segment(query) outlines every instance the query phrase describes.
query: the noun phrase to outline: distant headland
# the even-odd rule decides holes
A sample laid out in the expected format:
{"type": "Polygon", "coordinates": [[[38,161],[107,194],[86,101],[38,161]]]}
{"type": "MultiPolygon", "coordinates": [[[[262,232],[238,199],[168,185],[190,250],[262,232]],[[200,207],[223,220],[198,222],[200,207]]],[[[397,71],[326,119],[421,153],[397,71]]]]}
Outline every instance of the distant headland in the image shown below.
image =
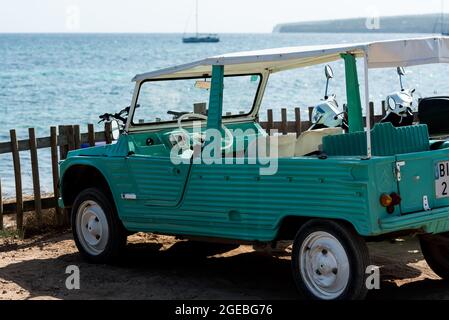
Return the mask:
{"type": "Polygon", "coordinates": [[[279,24],[274,27],[273,32],[278,33],[449,33],[449,24],[444,22],[449,22],[449,14],[442,15],[440,14],[423,14],[421,15],[413,15],[391,16],[381,17],[377,20],[366,18],[357,18],[333,20],[314,21],[308,22],[285,23],[279,24]]]}

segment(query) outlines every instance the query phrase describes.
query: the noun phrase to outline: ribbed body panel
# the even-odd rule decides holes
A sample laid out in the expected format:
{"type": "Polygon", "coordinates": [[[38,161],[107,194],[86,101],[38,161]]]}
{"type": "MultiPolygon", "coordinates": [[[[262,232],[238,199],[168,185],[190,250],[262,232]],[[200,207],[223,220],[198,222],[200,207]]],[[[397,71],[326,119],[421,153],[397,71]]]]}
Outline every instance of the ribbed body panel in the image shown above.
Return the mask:
{"type": "Polygon", "coordinates": [[[147,228],[151,231],[172,232],[220,237],[230,237],[245,240],[269,241],[275,237],[282,219],[288,216],[304,216],[340,219],[356,224],[362,232],[368,233],[371,225],[368,220],[367,187],[366,181],[356,181],[350,172],[354,164],[350,162],[297,159],[280,159],[278,173],[271,176],[260,176],[260,165],[193,165],[182,200],[177,208],[163,208],[159,206],[145,205],[140,201],[130,202],[122,201],[121,215],[126,225],[142,231],[147,228]]]}
{"type": "MultiPolygon", "coordinates": [[[[429,137],[426,125],[418,125],[401,127],[397,128],[393,127],[391,123],[381,123],[375,125],[371,133],[372,143],[372,154],[376,156],[389,156],[416,152],[420,152],[429,150],[429,137]]],[[[367,149],[365,132],[356,132],[356,133],[328,136],[323,138],[323,150],[329,155],[335,156],[344,155],[346,156],[365,155],[367,149]]]]}

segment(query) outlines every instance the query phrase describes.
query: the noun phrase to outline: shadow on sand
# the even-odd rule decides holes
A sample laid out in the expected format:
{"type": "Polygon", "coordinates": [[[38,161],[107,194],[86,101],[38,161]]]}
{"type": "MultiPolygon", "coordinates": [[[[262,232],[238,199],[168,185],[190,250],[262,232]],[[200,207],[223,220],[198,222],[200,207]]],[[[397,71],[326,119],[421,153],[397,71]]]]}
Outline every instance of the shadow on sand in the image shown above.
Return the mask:
{"type": "MultiPolygon", "coordinates": [[[[178,242],[166,250],[162,250],[160,245],[155,243],[135,244],[128,245],[125,255],[119,262],[113,265],[94,265],[85,263],[77,253],[64,255],[54,258],[30,260],[8,265],[0,270],[0,278],[15,283],[30,293],[29,298],[50,297],[64,299],[234,299],[301,299],[294,286],[290,270],[290,259],[286,257],[276,257],[256,252],[244,252],[228,257],[211,257],[211,255],[228,251],[236,248],[231,246],[206,246],[193,242],[178,242]],[[65,286],[66,277],[65,270],[68,265],[77,265],[81,269],[81,290],[67,290],[65,286]]],[[[418,299],[429,298],[440,299],[449,297],[449,286],[441,280],[425,280],[397,286],[388,278],[381,281],[381,290],[369,292],[368,299],[418,299]]],[[[405,265],[407,277],[420,275],[420,271],[405,265]]]]}

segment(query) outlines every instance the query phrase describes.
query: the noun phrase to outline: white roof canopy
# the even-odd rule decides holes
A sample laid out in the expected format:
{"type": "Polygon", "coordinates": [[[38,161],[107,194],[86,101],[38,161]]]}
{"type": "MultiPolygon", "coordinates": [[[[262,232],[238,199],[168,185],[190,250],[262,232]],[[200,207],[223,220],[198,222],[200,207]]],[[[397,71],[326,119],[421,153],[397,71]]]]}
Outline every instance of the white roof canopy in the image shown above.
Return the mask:
{"type": "Polygon", "coordinates": [[[350,53],[360,57],[367,53],[369,68],[378,68],[404,66],[409,66],[434,63],[449,63],[449,37],[429,37],[424,38],[384,41],[365,43],[316,46],[310,46],[292,47],[233,53],[212,57],[186,64],[147,73],[135,76],[134,81],[141,81],[153,79],[169,79],[193,77],[199,77],[211,74],[212,65],[225,65],[225,75],[261,73],[267,71],[276,72],[339,60],[342,53],[350,53]]]}

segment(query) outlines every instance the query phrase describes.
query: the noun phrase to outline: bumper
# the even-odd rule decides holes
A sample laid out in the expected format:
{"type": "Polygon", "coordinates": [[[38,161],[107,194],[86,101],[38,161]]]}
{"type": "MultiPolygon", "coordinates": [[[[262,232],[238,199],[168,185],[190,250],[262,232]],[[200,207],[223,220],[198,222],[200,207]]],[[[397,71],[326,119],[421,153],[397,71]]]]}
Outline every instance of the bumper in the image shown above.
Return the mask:
{"type": "Polygon", "coordinates": [[[380,225],[382,232],[393,232],[403,230],[422,230],[426,233],[433,233],[435,234],[449,231],[449,207],[443,207],[445,208],[440,208],[429,211],[414,213],[404,216],[387,218],[380,221],[380,225]]]}

